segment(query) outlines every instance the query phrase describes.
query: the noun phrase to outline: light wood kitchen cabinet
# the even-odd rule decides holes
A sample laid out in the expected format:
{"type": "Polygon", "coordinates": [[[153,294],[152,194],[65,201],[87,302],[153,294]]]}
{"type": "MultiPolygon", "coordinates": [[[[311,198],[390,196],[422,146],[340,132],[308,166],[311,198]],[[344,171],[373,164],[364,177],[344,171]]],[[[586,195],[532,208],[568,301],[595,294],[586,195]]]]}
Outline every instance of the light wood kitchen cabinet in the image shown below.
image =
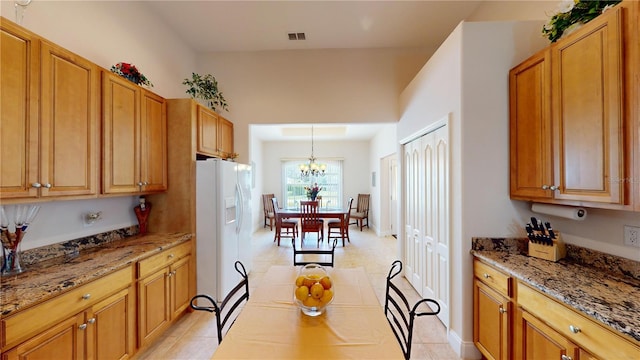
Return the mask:
{"type": "Polygon", "coordinates": [[[538,360],[557,359],[566,360],[579,359],[579,347],[574,344],[529,313],[525,311],[520,311],[518,317],[519,321],[517,326],[520,331],[521,341],[518,342],[519,346],[516,350],[515,358],[525,360],[538,360]]]}
{"type": "MultiPolygon", "coordinates": [[[[636,359],[640,351],[640,346],[634,344],[601,325],[526,285],[519,283],[517,292],[518,307],[522,309],[523,314],[531,314],[526,316],[525,321],[536,322],[531,318],[536,318],[560,335],[554,335],[553,339],[565,338],[567,343],[575,344],[577,351],[595,358],[608,359],[636,359]]],[[[517,327],[522,330],[521,323],[517,327]]],[[[573,360],[578,357],[572,356],[573,360]]],[[[542,332],[545,334],[552,332],[542,332]]]]}
{"type": "Polygon", "coordinates": [[[473,338],[476,346],[487,360],[505,360],[511,358],[511,338],[512,330],[511,323],[512,303],[510,299],[512,278],[476,260],[474,264],[474,323],[473,338]]]}
{"type": "Polygon", "coordinates": [[[197,153],[203,155],[214,157],[226,158],[233,153],[233,123],[216,113],[212,110],[197,103],[196,108],[197,130],[197,153]]]}
{"type": "Polygon", "coordinates": [[[510,71],[510,194],[512,199],[628,210],[633,209],[634,195],[627,181],[633,178],[634,168],[639,166],[629,145],[633,143],[637,114],[632,110],[638,106],[630,97],[624,97],[625,88],[637,92],[626,84],[635,82],[633,73],[638,73],[638,65],[629,64],[637,55],[637,50],[631,51],[632,56],[623,56],[625,50],[638,45],[638,33],[631,30],[634,25],[626,16],[637,17],[637,5],[632,2],[624,2],[587,24],[572,34],[531,57],[510,71]]]}
{"type": "Polygon", "coordinates": [[[174,320],[186,310],[190,300],[189,283],[190,275],[189,271],[191,258],[191,244],[187,243],[166,250],[150,258],[138,262],[138,342],[140,347],[147,345],[157,338],[170,324],[174,320]]]}
{"type": "Polygon", "coordinates": [[[132,268],[128,267],[117,271],[39,305],[2,319],[2,325],[5,329],[2,348],[12,348],[4,353],[3,359],[33,359],[50,358],[52,354],[56,354],[56,358],[75,359],[123,359],[132,356],[135,350],[135,303],[132,285],[133,275],[132,268]]]}
{"type": "Polygon", "coordinates": [[[2,18],[2,53],[8,55],[2,57],[2,87],[1,92],[2,112],[1,116],[2,138],[0,144],[0,198],[5,199],[19,199],[45,197],[91,197],[97,195],[98,139],[99,114],[98,110],[99,70],[95,64],[54,44],[50,43],[7,21],[2,18]]]}
{"type": "Polygon", "coordinates": [[[514,68],[509,72],[510,102],[510,190],[512,198],[523,198],[546,199],[553,197],[553,192],[548,189],[553,183],[551,128],[551,82],[550,49],[545,49],[514,68]]]}
{"type": "Polygon", "coordinates": [[[143,192],[163,191],[167,189],[167,161],[166,104],[164,99],[115,74],[104,71],[102,96],[103,108],[103,185],[102,192],[106,194],[138,193],[143,192]]]}

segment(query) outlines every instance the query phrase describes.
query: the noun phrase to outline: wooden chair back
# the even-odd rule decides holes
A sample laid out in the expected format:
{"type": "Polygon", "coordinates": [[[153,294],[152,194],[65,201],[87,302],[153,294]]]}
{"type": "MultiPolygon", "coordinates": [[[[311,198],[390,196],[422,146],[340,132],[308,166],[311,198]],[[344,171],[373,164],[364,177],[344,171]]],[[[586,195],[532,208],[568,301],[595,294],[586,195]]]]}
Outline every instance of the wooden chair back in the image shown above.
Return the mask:
{"type": "Polygon", "coordinates": [[[215,313],[218,341],[219,345],[221,343],[223,336],[233,324],[240,310],[240,306],[243,302],[247,302],[249,298],[249,287],[248,276],[245,267],[240,261],[235,261],[235,270],[241,275],[242,279],[225,297],[219,306],[214,298],[206,294],[200,294],[193,297],[190,302],[190,307],[195,310],[212,312],[215,313]],[[195,304],[199,299],[204,299],[211,303],[211,306],[200,306],[195,304]]]}
{"type": "Polygon", "coordinates": [[[369,208],[370,194],[358,194],[357,204],[356,209],[357,212],[362,213],[368,214],[369,208]]]}
{"type": "Polygon", "coordinates": [[[271,200],[271,199],[275,197],[275,195],[271,193],[272,194],[263,194],[262,197],[263,204],[264,220],[264,227],[268,226],[266,225],[268,220],[271,228],[272,229],[275,217],[274,212],[273,204],[271,200]]]}
{"type": "Polygon", "coordinates": [[[399,260],[395,260],[387,276],[386,287],[385,306],[384,311],[391,327],[401,347],[406,360],[410,359],[413,328],[414,326],[414,320],[416,316],[437,315],[440,311],[440,307],[436,300],[428,299],[421,299],[411,307],[406,297],[398,287],[391,280],[401,273],[402,269],[402,264],[399,260]],[[418,307],[423,304],[432,304],[425,307],[429,310],[418,312],[418,307]],[[432,310],[430,305],[434,305],[437,310],[432,310]]]}
{"type": "Polygon", "coordinates": [[[305,233],[313,232],[318,234],[318,242],[322,239],[324,223],[322,217],[321,219],[318,213],[318,201],[300,201],[300,208],[301,212],[300,225],[301,238],[304,239],[305,233]]]}

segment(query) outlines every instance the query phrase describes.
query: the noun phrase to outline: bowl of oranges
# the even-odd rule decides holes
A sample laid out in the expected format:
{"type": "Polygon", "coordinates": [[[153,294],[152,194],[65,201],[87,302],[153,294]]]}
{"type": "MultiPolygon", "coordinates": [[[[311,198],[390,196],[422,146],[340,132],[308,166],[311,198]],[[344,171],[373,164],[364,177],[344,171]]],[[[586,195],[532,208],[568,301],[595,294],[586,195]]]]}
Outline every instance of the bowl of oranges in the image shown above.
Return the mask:
{"type": "Polygon", "coordinates": [[[300,269],[295,282],[294,301],[305,315],[312,316],[317,316],[323,313],[327,305],[332,302],[334,295],[334,289],[331,279],[326,270],[323,266],[316,264],[308,264],[300,269]]]}

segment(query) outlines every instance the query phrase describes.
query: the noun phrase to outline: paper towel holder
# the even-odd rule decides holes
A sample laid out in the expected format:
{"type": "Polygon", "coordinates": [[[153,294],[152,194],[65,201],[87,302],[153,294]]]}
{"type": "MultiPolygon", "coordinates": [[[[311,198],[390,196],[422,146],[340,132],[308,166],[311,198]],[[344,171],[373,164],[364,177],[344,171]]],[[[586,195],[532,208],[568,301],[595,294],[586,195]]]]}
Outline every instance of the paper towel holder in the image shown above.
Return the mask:
{"type": "Polygon", "coordinates": [[[587,214],[586,208],[578,207],[568,206],[552,204],[532,203],[531,206],[531,211],[534,212],[576,220],[580,221],[585,219],[587,214]]]}

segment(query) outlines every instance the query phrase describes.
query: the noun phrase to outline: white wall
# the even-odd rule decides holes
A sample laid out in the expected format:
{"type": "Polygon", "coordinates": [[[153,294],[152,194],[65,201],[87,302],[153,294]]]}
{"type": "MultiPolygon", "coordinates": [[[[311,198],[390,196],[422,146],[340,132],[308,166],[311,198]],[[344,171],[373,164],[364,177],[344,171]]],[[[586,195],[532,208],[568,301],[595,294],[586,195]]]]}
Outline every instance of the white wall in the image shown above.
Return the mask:
{"type": "MultiPolygon", "coordinates": [[[[343,159],[343,203],[349,196],[356,198],[358,193],[369,193],[371,167],[369,161],[369,141],[314,141],[314,154],[319,160],[326,159],[343,159]]],[[[310,142],[284,141],[286,142],[263,142],[261,161],[263,165],[262,170],[258,175],[262,184],[262,193],[273,193],[282,203],[282,183],[281,160],[294,160],[307,161],[310,154],[310,142]]],[[[261,215],[258,221],[260,228],[263,223],[261,215]]],[[[261,199],[259,199],[260,209],[262,209],[261,199]]],[[[261,193],[256,195],[260,197],[261,193]]],[[[256,199],[254,196],[254,205],[256,199]]]]}
{"type": "Polygon", "coordinates": [[[452,346],[464,357],[478,356],[472,342],[472,287],[470,246],[472,236],[503,236],[511,234],[512,220],[517,215],[508,195],[508,72],[510,68],[544,45],[540,37],[535,41],[526,41],[540,29],[540,22],[489,22],[485,23],[463,23],[459,25],[401,95],[402,116],[398,126],[399,139],[407,138],[434,122],[450,114],[451,185],[450,214],[450,247],[451,311],[449,340],[452,346]]]}
{"type": "MultiPolygon", "coordinates": [[[[397,156],[397,150],[398,146],[397,137],[397,124],[389,124],[379,131],[377,135],[369,142],[370,165],[369,182],[370,190],[365,193],[371,194],[370,200],[369,227],[379,235],[385,230],[389,228],[390,220],[382,216],[396,216],[396,214],[389,214],[382,209],[382,196],[389,196],[388,189],[389,185],[388,170],[381,167],[383,162],[382,159],[388,156],[397,156]],[[376,176],[376,184],[372,187],[371,172],[375,172],[376,176]]],[[[358,200],[354,195],[354,203],[358,200]]]]}
{"type": "Polygon", "coordinates": [[[215,76],[230,105],[228,117],[234,124],[234,144],[242,162],[249,161],[249,124],[336,123],[367,123],[396,122],[398,118],[398,95],[429,57],[432,51],[428,49],[331,49],[321,50],[241,52],[215,53],[204,55],[198,59],[198,68],[201,73],[210,73],[215,76]]]}

